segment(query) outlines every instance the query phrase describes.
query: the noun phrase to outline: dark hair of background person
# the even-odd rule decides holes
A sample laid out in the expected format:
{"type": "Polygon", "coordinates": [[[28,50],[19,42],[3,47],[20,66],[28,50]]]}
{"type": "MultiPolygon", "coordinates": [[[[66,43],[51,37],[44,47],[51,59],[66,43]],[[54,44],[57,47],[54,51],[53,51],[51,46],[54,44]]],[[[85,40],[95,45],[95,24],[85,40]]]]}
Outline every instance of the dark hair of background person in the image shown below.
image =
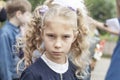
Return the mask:
{"type": "Polygon", "coordinates": [[[4,22],[7,18],[7,14],[5,8],[2,8],[0,12],[0,22],[4,22]]]}

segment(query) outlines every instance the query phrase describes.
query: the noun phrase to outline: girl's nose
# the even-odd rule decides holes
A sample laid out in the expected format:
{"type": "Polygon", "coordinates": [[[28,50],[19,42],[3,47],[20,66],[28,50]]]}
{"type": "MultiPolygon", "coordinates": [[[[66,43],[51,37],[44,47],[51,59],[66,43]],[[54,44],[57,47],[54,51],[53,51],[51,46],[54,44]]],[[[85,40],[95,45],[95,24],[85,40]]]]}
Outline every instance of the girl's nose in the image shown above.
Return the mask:
{"type": "Polygon", "coordinates": [[[57,40],[55,43],[55,48],[61,48],[62,46],[62,41],[61,40],[57,40]]]}

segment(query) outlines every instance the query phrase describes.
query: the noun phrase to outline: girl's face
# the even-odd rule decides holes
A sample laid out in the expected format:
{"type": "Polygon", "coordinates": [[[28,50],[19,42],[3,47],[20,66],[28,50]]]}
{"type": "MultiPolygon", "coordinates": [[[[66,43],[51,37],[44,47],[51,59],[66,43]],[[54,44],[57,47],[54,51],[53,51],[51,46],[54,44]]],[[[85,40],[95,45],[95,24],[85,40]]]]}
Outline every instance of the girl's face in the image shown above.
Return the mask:
{"type": "Polygon", "coordinates": [[[71,46],[75,39],[75,35],[73,33],[73,27],[69,26],[71,25],[65,22],[68,22],[63,19],[59,17],[55,17],[54,19],[47,21],[47,22],[44,29],[43,34],[42,34],[45,47],[46,51],[46,56],[51,60],[54,62],[62,64],[65,63],[66,54],[68,53],[71,47],[71,46]]]}

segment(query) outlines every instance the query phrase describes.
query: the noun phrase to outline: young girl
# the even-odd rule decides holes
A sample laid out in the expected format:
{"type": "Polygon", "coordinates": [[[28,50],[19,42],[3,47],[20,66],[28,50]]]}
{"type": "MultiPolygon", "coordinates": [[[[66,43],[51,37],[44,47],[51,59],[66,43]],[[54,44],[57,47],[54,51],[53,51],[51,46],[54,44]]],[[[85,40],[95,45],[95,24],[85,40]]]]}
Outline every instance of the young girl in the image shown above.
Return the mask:
{"type": "Polygon", "coordinates": [[[24,80],[82,80],[88,80],[86,76],[88,76],[88,72],[84,70],[87,68],[86,67],[88,64],[88,52],[89,54],[88,48],[89,50],[87,38],[88,34],[88,29],[84,20],[86,14],[85,12],[80,9],[76,10],[71,7],[70,6],[66,7],[56,4],[51,4],[50,7],[43,5],[45,6],[40,6],[36,8],[34,12],[34,16],[30,25],[28,26],[30,27],[27,32],[26,37],[25,57],[26,66],[28,67],[22,74],[21,78],[19,79],[24,80]],[[32,57],[34,54],[32,53],[36,50],[39,50],[40,53],[42,53],[41,57],[39,58],[33,63],[32,57]],[[69,57],[71,58],[69,61],[69,57]]]}

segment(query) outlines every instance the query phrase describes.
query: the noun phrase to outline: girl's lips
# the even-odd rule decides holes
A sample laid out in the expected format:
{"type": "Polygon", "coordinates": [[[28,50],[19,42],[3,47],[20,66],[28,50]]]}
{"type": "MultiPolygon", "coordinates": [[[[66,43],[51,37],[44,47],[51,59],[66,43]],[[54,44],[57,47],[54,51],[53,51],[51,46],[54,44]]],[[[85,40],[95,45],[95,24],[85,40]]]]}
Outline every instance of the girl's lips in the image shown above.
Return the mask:
{"type": "Polygon", "coordinates": [[[61,54],[63,52],[53,52],[53,54],[61,54]]]}
{"type": "Polygon", "coordinates": [[[55,53],[62,53],[60,52],[52,52],[55,53]]]}

